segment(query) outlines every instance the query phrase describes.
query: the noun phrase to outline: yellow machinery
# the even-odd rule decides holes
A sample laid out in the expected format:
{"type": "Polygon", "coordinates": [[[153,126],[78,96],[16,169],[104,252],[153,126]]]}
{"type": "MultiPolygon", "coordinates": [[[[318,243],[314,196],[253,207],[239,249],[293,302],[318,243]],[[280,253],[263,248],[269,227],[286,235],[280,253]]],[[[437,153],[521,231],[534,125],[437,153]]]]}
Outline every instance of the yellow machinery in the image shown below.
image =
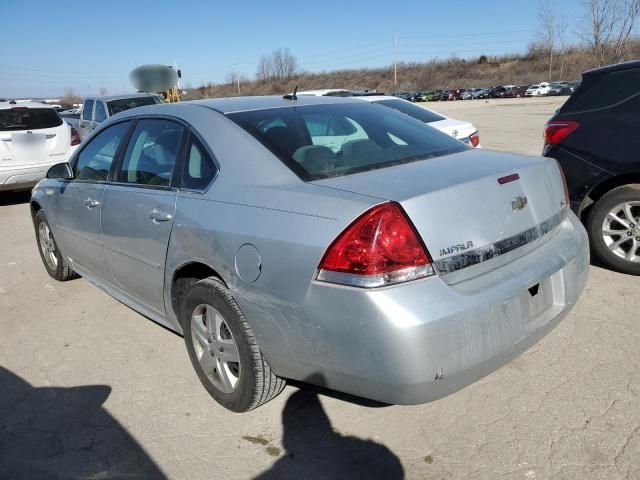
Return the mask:
{"type": "Polygon", "coordinates": [[[139,66],[130,73],[130,80],[134,87],[139,91],[149,93],[154,93],[162,95],[165,100],[171,103],[181,101],[181,93],[179,87],[179,80],[181,77],[181,71],[170,66],[155,64],[139,66]]]}

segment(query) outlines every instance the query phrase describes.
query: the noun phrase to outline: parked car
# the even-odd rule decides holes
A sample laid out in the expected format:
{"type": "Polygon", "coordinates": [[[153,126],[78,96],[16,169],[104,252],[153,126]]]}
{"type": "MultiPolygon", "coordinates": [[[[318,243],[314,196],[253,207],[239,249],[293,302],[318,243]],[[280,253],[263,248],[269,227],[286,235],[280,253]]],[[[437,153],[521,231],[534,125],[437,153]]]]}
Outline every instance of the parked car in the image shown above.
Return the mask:
{"type": "Polygon", "coordinates": [[[160,95],[143,93],[137,93],[135,94],[89,97],[85,98],[82,111],[77,125],[81,140],[86,139],[96,126],[111,116],[129,109],[147,105],[166,103],[160,95]]]}
{"type": "Polygon", "coordinates": [[[413,104],[405,100],[388,96],[381,95],[379,96],[370,96],[361,99],[363,100],[397,110],[433,127],[448,135],[453,137],[472,147],[476,147],[480,148],[480,139],[479,134],[475,126],[470,122],[449,118],[432,110],[419,106],[413,104]]]}
{"type": "Polygon", "coordinates": [[[491,87],[489,95],[492,98],[500,98],[502,93],[507,89],[503,86],[494,86],[496,87],[491,87]]]}
{"type": "Polygon", "coordinates": [[[579,81],[575,81],[573,82],[569,82],[569,85],[571,92],[572,95],[579,86],[581,82],[579,81]]]}
{"type": "Polygon", "coordinates": [[[189,357],[201,382],[217,402],[234,412],[250,410],[278,395],[288,377],[388,403],[420,403],[443,397],[479,379],[536,343],[572,309],[585,285],[588,271],[588,246],[585,230],[567,206],[559,167],[554,160],[470,148],[409,116],[358,98],[286,97],[241,97],[142,107],[126,111],[104,122],[68,163],[57,164],[33,190],[31,205],[38,245],[46,271],[55,279],[68,280],[77,273],[152,320],[183,334],[189,357]]]}
{"type": "Polygon", "coordinates": [[[542,82],[539,84],[533,85],[528,88],[525,93],[525,97],[536,96],[547,96],[550,88],[548,82],[542,82]]]}
{"type": "Polygon", "coordinates": [[[29,189],[38,181],[42,179],[51,165],[68,160],[80,141],[77,131],[64,121],[53,107],[39,102],[19,102],[0,102],[0,191],[29,189]]]}
{"type": "Polygon", "coordinates": [[[592,251],[607,266],[621,272],[640,276],[640,159],[637,154],[640,149],[640,137],[637,132],[640,121],[640,60],[589,71],[584,73],[581,85],[556,113],[546,125],[544,155],[557,159],[563,168],[568,186],[572,207],[588,230],[592,251]]]}
{"type": "Polygon", "coordinates": [[[466,89],[466,90],[462,96],[463,101],[464,100],[470,100],[476,98],[478,98],[474,96],[483,89],[477,88],[469,88],[471,89],[466,89]]]}
{"type": "Polygon", "coordinates": [[[442,96],[443,92],[442,90],[435,90],[429,95],[427,95],[427,101],[431,102],[432,101],[436,101],[440,100],[441,96],[442,96]]]}
{"type": "Polygon", "coordinates": [[[450,90],[448,100],[453,101],[458,100],[462,100],[462,97],[466,91],[466,89],[462,88],[463,89],[458,89],[450,90]]]}
{"type": "Polygon", "coordinates": [[[549,90],[547,95],[552,96],[572,95],[572,90],[570,85],[566,82],[551,82],[549,85],[549,90]]]}
{"type": "Polygon", "coordinates": [[[479,89],[475,91],[474,90],[473,97],[475,99],[490,98],[491,94],[491,90],[490,88],[487,88],[483,89],[479,89]]]}
{"type": "Polygon", "coordinates": [[[502,98],[520,98],[525,96],[526,90],[530,87],[526,85],[522,85],[524,86],[514,86],[507,89],[502,96],[504,97],[502,98]]]}

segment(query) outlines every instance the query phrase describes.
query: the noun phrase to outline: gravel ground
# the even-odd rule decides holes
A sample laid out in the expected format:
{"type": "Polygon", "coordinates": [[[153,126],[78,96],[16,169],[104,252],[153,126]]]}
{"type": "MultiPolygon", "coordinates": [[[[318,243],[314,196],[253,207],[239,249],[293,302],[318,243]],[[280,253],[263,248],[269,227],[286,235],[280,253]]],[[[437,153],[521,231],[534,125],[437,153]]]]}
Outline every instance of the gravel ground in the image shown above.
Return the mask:
{"type": "MultiPolygon", "coordinates": [[[[384,406],[311,388],[288,387],[276,400],[248,414],[232,414],[219,407],[201,387],[189,363],[181,338],[136,314],[82,279],[60,285],[48,277],[37,253],[28,208],[28,195],[1,193],[0,202],[0,478],[133,478],[214,479],[279,478],[304,479],[328,478],[491,479],[640,479],[640,279],[592,266],[586,290],[573,312],[543,341],[497,372],[449,397],[421,406],[384,406]]],[[[524,99],[518,100],[437,103],[427,105],[453,118],[470,119],[480,131],[482,147],[540,154],[542,126],[563,99],[524,99]]]]}

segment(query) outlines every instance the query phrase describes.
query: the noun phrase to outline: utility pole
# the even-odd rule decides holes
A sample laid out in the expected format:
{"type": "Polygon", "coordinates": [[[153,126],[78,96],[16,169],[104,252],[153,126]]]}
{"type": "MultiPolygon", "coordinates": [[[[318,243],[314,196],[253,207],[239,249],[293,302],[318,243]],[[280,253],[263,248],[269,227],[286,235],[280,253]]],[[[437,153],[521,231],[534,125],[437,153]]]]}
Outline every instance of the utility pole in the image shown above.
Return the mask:
{"type": "Polygon", "coordinates": [[[394,33],[394,52],[393,56],[394,70],[394,85],[397,85],[397,33],[394,33]]]}
{"type": "Polygon", "coordinates": [[[241,92],[240,87],[240,75],[237,71],[235,74],[236,76],[237,86],[238,94],[240,95],[241,92]]]}

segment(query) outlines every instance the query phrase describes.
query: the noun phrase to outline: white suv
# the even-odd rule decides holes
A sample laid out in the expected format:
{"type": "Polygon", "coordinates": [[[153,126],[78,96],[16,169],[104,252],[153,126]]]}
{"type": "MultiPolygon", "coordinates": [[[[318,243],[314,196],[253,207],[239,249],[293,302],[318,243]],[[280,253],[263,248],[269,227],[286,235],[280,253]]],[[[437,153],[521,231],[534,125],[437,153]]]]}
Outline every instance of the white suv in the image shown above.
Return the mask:
{"type": "Polygon", "coordinates": [[[0,102],[0,191],[28,189],[43,178],[51,165],[67,161],[80,142],[78,132],[64,121],[52,106],[35,102],[0,102]]]}

